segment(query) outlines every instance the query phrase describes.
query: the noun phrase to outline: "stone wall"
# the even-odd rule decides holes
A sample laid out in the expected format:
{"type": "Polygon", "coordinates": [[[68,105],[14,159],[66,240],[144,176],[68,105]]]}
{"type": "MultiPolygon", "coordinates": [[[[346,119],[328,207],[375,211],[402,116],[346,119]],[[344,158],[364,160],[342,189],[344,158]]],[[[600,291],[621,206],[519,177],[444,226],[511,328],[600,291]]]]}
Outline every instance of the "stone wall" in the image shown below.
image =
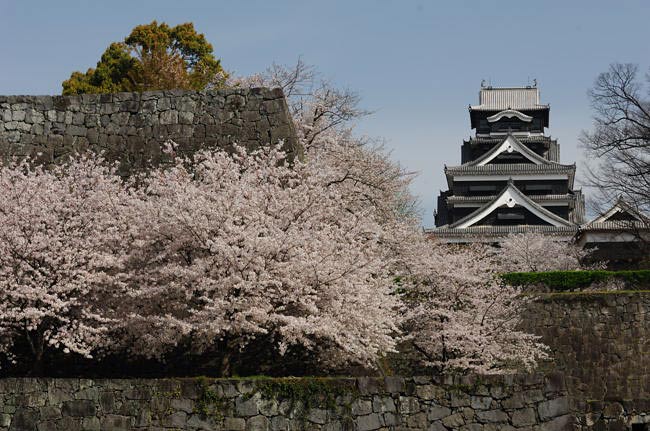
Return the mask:
{"type": "Polygon", "coordinates": [[[161,144],[172,138],[179,146],[179,151],[188,153],[205,146],[228,148],[234,143],[252,148],[283,140],[287,151],[293,155],[301,152],[282,90],[254,89],[231,89],[205,92],[175,91],[68,96],[0,96],[0,151],[5,154],[24,155],[40,154],[44,161],[51,162],[71,153],[88,149],[105,151],[107,159],[120,161],[123,173],[146,166],[149,160],[156,161],[161,157],[161,144]]]}
{"type": "Polygon", "coordinates": [[[522,375],[514,376],[451,377],[436,379],[429,377],[400,378],[268,379],[209,380],[205,379],[121,380],[43,379],[0,379],[0,430],[59,430],[63,431],[88,430],[300,430],[429,430],[436,431],[457,430],[478,431],[515,430],[562,431],[572,429],[573,423],[563,379],[558,375],[522,375]]]}
{"type": "Polygon", "coordinates": [[[544,367],[565,374],[569,392],[577,410],[586,411],[588,400],[624,403],[628,408],[650,413],[646,400],[650,399],[650,292],[573,293],[549,295],[533,303],[526,322],[525,329],[542,336],[542,341],[551,347],[554,358],[552,362],[544,367]]]}
{"type": "Polygon", "coordinates": [[[638,431],[648,431],[650,427],[650,413],[650,400],[624,400],[620,402],[589,401],[586,414],[577,418],[578,430],[604,430],[621,431],[625,430],[638,431]]]}

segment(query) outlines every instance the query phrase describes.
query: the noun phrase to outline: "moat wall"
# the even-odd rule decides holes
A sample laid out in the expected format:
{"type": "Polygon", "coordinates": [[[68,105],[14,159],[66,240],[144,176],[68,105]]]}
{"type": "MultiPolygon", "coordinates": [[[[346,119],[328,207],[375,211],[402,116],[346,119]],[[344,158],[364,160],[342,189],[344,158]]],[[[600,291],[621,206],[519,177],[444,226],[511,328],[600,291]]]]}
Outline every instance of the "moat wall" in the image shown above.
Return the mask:
{"type": "Polygon", "coordinates": [[[443,378],[417,377],[307,379],[209,379],[118,380],[42,379],[0,379],[0,430],[145,430],[359,430],[461,430],[484,431],[514,429],[548,431],[573,430],[574,418],[569,412],[569,403],[563,379],[558,375],[520,375],[512,376],[450,377],[443,378]]]}
{"type": "Polygon", "coordinates": [[[573,411],[579,412],[579,422],[588,429],[617,430],[630,430],[633,423],[650,423],[650,292],[614,292],[601,293],[579,292],[547,295],[531,304],[524,326],[528,331],[542,336],[542,341],[551,347],[553,362],[544,365],[542,369],[562,373],[565,377],[573,411]]]}
{"type": "Polygon", "coordinates": [[[282,141],[291,157],[301,152],[282,90],[257,89],[230,89],[203,92],[181,91],[167,91],[68,96],[0,96],[0,153],[20,156],[40,154],[41,161],[52,162],[67,155],[89,149],[104,152],[107,159],[120,161],[122,173],[147,166],[150,161],[156,162],[161,156],[161,145],[170,138],[176,142],[180,153],[190,153],[200,148],[215,147],[230,149],[234,143],[253,149],[282,141]]]}

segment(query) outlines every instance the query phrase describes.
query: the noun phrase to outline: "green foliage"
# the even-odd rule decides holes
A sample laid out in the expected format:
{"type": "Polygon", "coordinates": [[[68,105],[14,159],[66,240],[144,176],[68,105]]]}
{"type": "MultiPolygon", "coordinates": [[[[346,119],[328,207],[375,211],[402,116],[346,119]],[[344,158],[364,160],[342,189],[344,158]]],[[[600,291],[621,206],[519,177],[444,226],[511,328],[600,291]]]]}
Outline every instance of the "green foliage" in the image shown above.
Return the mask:
{"type": "Polygon", "coordinates": [[[70,78],[63,82],[63,94],[104,93],[111,93],[123,91],[138,91],[180,89],[202,90],[209,86],[218,87],[222,86],[227,76],[220,64],[220,60],[214,58],[212,45],[208,43],[203,34],[198,34],[190,22],[171,27],[165,23],[159,24],[154,20],[151,24],[136,26],[123,42],[111,43],[94,69],[90,69],[85,73],[76,71],[72,73],[70,78]]]}
{"type": "Polygon", "coordinates": [[[211,387],[207,378],[202,377],[198,379],[200,388],[200,392],[196,402],[194,411],[205,418],[211,418],[218,423],[223,420],[225,411],[227,404],[227,400],[221,396],[211,387]]]}
{"type": "Polygon", "coordinates": [[[174,411],[172,407],[172,401],[177,400],[181,398],[181,391],[179,386],[177,386],[168,390],[160,391],[159,388],[154,388],[152,394],[152,413],[156,418],[161,419],[172,414],[174,411]]]}
{"type": "Polygon", "coordinates": [[[595,270],[589,271],[561,271],[539,272],[519,272],[502,274],[501,277],[504,282],[510,285],[520,286],[543,285],[554,291],[566,291],[586,288],[596,283],[603,282],[610,280],[622,280],[628,290],[638,290],[650,287],[650,270],[617,271],[595,270]]]}
{"type": "Polygon", "coordinates": [[[311,377],[295,378],[289,377],[287,378],[277,378],[261,379],[256,381],[256,390],[248,394],[250,398],[258,391],[264,399],[288,400],[292,409],[299,408],[301,415],[305,418],[310,409],[321,408],[329,410],[336,410],[338,397],[351,399],[358,396],[358,390],[354,380],[345,380],[320,377],[311,377]]]}
{"type": "Polygon", "coordinates": [[[539,294],[535,295],[537,301],[546,302],[560,302],[564,303],[571,302],[592,302],[595,300],[610,298],[615,297],[618,295],[646,295],[650,294],[650,290],[639,289],[637,290],[623,290],[601,291],[575,291],[571,292],[567,291],[539,294]]]}

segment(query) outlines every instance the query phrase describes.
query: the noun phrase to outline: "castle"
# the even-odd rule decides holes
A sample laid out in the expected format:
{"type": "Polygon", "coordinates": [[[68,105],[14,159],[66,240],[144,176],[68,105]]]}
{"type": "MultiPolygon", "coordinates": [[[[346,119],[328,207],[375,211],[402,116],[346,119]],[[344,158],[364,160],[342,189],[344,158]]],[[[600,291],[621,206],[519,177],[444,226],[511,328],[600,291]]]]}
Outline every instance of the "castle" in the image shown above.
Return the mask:
{"type": "Polygon", "coordinates": [[[599,248],[599,259],[633,261],[642,253],[637,240],[641,237],[647,238],[649,225],[646,218],[620,198],[609,210],[587,223],[585,219],[585,201],[581,190],[575,188],[576,165],[560,163],[559,143],[545,133],[549,125],[550,106],[540,102],[540,89],[536,86],[502,87],[482,86],[479,92],[479,104],[469,106],[470,123],[476,134],[462,143],[461,151],[461,165],[444,167],[449,190],[439,193],[435,218],[436,228],[428,230],[432,236],[446,242],[498,242],[513,233],[538,232],[565,240],[574,240],[584,247],[599,248]]]}

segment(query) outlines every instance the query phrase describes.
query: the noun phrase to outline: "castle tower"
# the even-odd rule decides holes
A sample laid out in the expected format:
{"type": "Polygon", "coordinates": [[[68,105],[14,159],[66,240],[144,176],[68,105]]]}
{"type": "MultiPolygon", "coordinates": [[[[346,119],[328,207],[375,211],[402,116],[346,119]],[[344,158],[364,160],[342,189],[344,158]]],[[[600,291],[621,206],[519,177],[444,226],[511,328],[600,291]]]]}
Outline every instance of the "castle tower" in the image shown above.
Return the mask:
{"type": "Polygon", "coordinates": [[[584,218],[584,198],[580,190],[574,190],[575,164],[560,164],[558,142],[544,133],[549,124],[549,105],[540,103],[539,89],[535,86],[498,88],[489,86],[480,88],[479,104],[469,106],[471,126],[476,135],[463,142],[461,149],[461,166],[444,166],[449,190],[440,193],[435,220],[436,228],[429,231],[434,236],[448,242],[498,241],[511,233],[536,231],[568,238],[573,237],[584,218]]]}

